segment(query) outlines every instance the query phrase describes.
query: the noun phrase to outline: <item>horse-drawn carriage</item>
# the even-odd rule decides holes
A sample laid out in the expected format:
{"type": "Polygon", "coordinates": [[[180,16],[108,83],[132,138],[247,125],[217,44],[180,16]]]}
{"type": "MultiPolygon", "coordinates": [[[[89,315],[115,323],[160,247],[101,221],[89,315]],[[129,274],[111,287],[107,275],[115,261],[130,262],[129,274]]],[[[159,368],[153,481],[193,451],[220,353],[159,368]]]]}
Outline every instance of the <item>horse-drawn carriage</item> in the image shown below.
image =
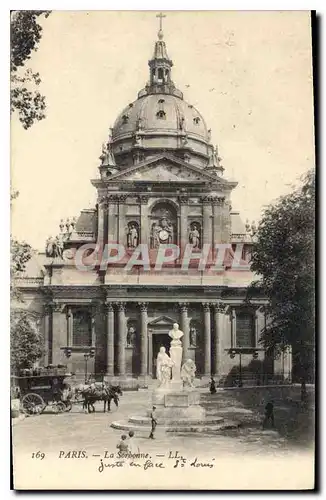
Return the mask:
{"type": "Polygon", "coordinates": [[[25,414],[32,415],[37,415],[43,412],[47,406],[51,406],[53,412],[58,413],[70,411],[72,407],[71,398],[71,389],[66,380],[70,375],[64,368],[41,368],[34,370],[23,370],[19,377],[15,377],[15,382],[19,389],[19,393],[21,408],[25,414]]]}

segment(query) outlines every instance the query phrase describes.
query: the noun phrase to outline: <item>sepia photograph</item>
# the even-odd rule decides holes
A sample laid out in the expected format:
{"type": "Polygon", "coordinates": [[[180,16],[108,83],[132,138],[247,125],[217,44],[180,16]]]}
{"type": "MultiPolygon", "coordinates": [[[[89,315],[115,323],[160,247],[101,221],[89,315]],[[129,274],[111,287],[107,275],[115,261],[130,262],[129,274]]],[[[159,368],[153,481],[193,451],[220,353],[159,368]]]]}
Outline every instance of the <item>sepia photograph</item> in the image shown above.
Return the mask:
{"type": "Polygon", "coordinates": [[[315,486],[315,244],[315,200],[314,45],[315,13],[307,10],[295,11],[13,10],[10,14],[10,197],[11,223],[10,246],[10,416],[12,439],[12,490],[157,490],[240,491],[313,490],[315,486]]]}

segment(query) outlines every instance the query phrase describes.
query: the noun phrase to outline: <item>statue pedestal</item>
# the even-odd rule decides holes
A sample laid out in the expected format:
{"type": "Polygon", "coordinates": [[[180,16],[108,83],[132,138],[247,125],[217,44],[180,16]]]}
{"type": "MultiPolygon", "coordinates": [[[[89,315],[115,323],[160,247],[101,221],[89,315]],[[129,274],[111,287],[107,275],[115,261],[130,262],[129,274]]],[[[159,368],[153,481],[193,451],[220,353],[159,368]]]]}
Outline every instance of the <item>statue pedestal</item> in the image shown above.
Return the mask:
{"type": "Polygon", "coordinates": [[[180,420],[190,422],[195,421],[196,422],[205,418],[205,412],[204,408],[200,406],[200,393],[195,390],[183,390],[176,385],[179,383],[172,380],[168,388],[160,388],[154,391],[152,395],[152,403],[156,408],[155,412],[158,423],[167,424],[177,422],[180,420]]]}
{"type": "MultiPolygon", "coordinates": [[[[177,382],[181,382],[181,378],[180,374],[181,370],[182,354],[182,345],[180,341],[173,341],[171,342],[170,353],[170,357],[174,364],[172,367],[172,381],[177,382]]],[[[182,389],[182,384],[181,387],[182,389]]]]}

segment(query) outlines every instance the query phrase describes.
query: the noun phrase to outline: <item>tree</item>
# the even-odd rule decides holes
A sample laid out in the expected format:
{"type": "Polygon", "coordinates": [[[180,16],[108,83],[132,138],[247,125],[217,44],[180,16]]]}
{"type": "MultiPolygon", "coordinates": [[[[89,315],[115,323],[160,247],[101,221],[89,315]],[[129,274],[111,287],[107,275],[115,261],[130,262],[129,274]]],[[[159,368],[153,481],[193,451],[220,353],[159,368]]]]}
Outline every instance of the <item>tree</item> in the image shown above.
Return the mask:
{"type": "Polygon", "coordinates": [[[19,370],[27,368],[32,368],[35,361],[36,361],[43,355],[42,338],[38,326],[32,318],[26,311],[18,310],[12,310],[11,315],[11,367],[12,371],[17,373],[19,370]]]}
{"type": "MultiPolygon", "coordinates": [[[[11,281],[10,286],[11,302],[10,327],[11,349],[11,367],[13,372],[23,368],[28,368],[32,367],[34,362],[38,360],[43,354],[43,341],[38,326],[29,313],[20,307],[24,301],[23,297],[15,283],[16,278],[25,271],[27,263],[32,256],[32,249],[30,245],[24,242],[20,242],[11,237],[11,251],[10,274],[11,281]]],[[[11,200],[15,199],[19,194],[15,192],[11,194],[11,200]]]]}
{"type": "Polygon", "coordinates": [[[27,60],[30,59],[32,52],[37,50],[42,34],[42,28],[37,21],[40,16],[48,17],[51,11],[12,11],[11,17],[11,113],[17,112],[21,123],[25,129],[31,127],[36,120],[42,120],[45,116],[45,98],[35,89],[41,82],[39,73],[33,73],[31,69],[27,68],[23,69],[27,60]]]}
{"type": "Polygon", "coordinates": [[[269,323],[263,331],[261,341],[266,349],[271,349],[277,353],[285,349],[286,345],[291,345],[297,367],[297,372],[300,377],[304,394],[311,361],[309,354],[314,346],[315,340],[315,303],[314,299],[315,245],[315,173],[311,170],[304,177],[300,186],[289,195],[281,197],[274,205],[270,205],[265,211],[258,227],[257,239],[252,256],[251,268],[260,278],[247,290],[250,298],[259,287],[269,300],[267,311],[269,323]]]}

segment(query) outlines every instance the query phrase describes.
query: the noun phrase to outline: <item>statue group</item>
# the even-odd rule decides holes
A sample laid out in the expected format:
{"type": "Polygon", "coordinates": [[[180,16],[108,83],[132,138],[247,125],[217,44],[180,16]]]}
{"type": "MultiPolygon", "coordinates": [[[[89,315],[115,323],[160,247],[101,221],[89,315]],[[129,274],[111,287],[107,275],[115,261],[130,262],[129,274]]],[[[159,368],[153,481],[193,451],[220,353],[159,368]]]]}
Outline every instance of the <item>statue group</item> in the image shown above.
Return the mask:
{"type": "Polygon", "coordinates": [[[63,259],[63,254],[64,246],[63,239],[58,236],[56,238],[50,237],[47,239],[46,244],[46,256],[52,258],[59,258],[63,259]]]}
{"type": "Polygon", "coordinates": [[[181,359],[178,355],[178,349],[182,347],[181,339],[184,334],[179,328],[179,324],[175,323],[172,330],[168,333],[171,339],[171,357],[166,353],[166,349],[162,346],[159,351],[157,358],[156,376],[159,382],[159,388],[167,388],[171,380],[171,374],[172,376],[172,380],[177,380],[181,378],[184,387],[189,388],[194,387],[194,382],[196,370],[196,366],[193,360],[189,359],[181,366],[181,359]]]}
{"type": "Polygon", "coordinates": [[[174,235],[173,226],[171,222],[167,218],[163,218],[157,222],[153,222],[151,229],[151,248],[158,248],[160,244],[169,244],[173,243],[174,235]]]}

